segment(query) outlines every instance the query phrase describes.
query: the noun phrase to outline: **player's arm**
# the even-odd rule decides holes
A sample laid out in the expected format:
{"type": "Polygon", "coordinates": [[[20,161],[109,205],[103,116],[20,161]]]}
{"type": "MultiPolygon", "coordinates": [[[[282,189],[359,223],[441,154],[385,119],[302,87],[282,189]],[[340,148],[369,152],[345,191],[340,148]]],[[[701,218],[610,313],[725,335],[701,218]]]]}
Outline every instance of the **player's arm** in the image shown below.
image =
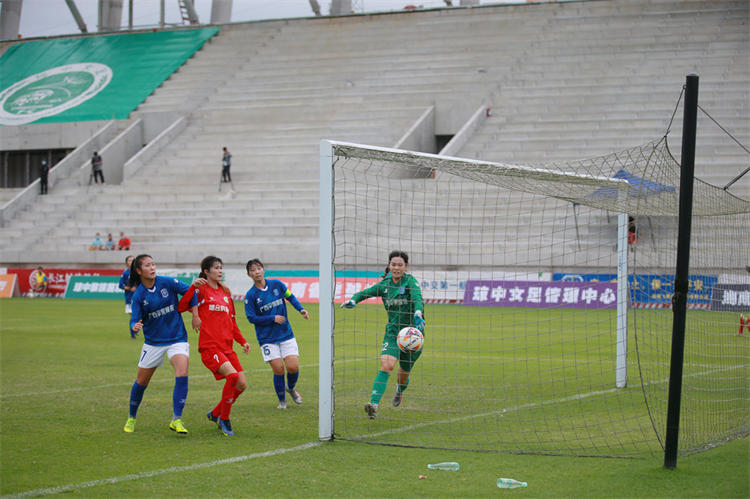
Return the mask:
{"type": "Polygon", "coordinates": [[[249,353],[249,343],[245,339],[240,330],[236,322],[236,313],[234,303],[230,295],[229,299],[229,303],[231,316],[233,327],[233,337],[236,342],[243,346],[243,349],[245,349],[245,344],[248,347],[244,353],[249,353]]]}
{"type": "Polygon", "coordinates": [[[190,286],[186,292],[182,296],[178,303],[178,312],[182,313],[188,310],[188,309],[192,309],[192,302],[194,301],[196,288],[194,286],[190,286]]]}
{"type": "Polygon", "coordinates": [[[130,326],[131,332],[136,333],[142,329],[142,313],[140,293],[136,292],[133,296],[133,300],[131,306],[130,326]]]}
{"type": "Polygon", "coordinates": [[[380,282],[376,284],[363,290],[359,292],[354,294],[349,300],[342,304],[342,307],[347,308],[353,308],[358,303],[369,298],[375,297],[382,296],[383,292],[383,288],[380,282]]]}
{"type": "Polygon", "coordinates": [[[191,326],[195,332],[200,332],[201,321],[198,308],[199,302],[198,297],[199,291],[197,291],[198,283],[197,279],[193,284],[189,286],[179,280],[175,279],[173,283],[175,293],[182,294],[181,298],[178,302],[177,313],[182,313],[188,310],[190,311],[192,316],[191,321],[191,326]]]}
{"type": "Polygon", "coordinates": [[[284,295],[286,299],[305,319],[309,319],[309,314],[302,305],[293,293],[289,289],[285,289],[284,295]]]}
{"type": "Polygon", "coordinates": [[[424,308],[424,304],[420,288],[418,283],[414,277],[411,277],[410,282],[410,293],[414,309],[414,325],[423,332],[425,327],[424,308]]]}
{"type": "Polygon", "coordinates": [[[127,282],[129,277],[128,275],[127,277],[125,272],[123,272],[120,278],[119,283],[118,285],[119,289],[125,290],[127,286],[127,282]]]}
{"type": "Polygon", "coordinates": [[[245,299],[245,310],[246,316],[249,322],[257,326],[265,326],[273,324],[275,321],[275,315],[259,315],[253,298],[248,292],[245,299]]]}

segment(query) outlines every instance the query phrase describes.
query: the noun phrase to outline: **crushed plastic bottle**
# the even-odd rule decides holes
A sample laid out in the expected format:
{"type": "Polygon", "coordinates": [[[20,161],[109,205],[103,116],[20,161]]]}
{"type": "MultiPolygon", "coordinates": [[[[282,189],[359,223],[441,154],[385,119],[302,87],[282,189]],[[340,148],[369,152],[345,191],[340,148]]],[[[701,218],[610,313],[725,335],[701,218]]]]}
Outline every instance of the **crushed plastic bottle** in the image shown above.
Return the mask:
{"type": "Polygon", "coordinates": [[[510,478],[498,478],[497,483],[497,488],[508,489],[523,487],[527,487],[527,482],[523,482],[510,478]]]}
{"type": "Polygon", "coordinates": [[[455,471],[459,470],[459,463],[455,462],[443,462],[439,463],[433,464],[428,464],[428,469],[438,470],[442,470],[455,471]]]}

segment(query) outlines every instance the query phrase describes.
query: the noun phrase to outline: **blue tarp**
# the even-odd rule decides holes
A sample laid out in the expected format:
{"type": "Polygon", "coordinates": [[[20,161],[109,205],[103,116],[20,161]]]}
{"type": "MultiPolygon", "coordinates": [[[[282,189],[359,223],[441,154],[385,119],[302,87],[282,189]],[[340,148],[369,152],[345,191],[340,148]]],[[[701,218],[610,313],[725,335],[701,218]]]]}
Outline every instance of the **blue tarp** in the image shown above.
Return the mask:
{"type": "MultiPolygon", "coordinates": [[[[676,187],[648,180],[628,172],[620,168],[612,177],[625,180],[630,184],[630,197],[642,197],[663,192],[675,192],[676,187]]],[[[613,188],[600,188],[593,192],[589,197],[610,198],[617,198],[617,189],[613,188]]]]}

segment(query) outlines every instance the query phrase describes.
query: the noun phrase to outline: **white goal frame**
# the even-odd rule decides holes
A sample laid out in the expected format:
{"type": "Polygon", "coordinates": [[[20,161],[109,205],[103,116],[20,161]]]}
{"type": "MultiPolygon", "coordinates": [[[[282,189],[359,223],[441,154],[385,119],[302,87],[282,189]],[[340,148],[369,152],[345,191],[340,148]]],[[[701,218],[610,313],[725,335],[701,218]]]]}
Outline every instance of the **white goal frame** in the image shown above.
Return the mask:
{"type": "MultiPolygon", "coordinates": [[[[334,245],[333,233],[334,225],[334,180],[333,171],[335,159],[334,148],[338,146],[354,147],[387,154],[402,154],[409,157],[411,164],[423,159],[427,162],[442,161],[496,168],[511,177],[532,177],[544,180],[562,180],[615,189],[618,199],[629,195],[630,184],[626,180],[599,176],[575,174],[523,166],[496,163],[352,143],[328,140],[320,140],[320,211],[319,284],[319,418],[318,432],[320,440],[332,440],[334,436],[334,295],[335,286],[333,267],[334,245]]],[[[616,387],[623,388],[627,385],[628,261],[628,213],[619,213],[618,218],[617,255],[617,304],[616,387]]]]}

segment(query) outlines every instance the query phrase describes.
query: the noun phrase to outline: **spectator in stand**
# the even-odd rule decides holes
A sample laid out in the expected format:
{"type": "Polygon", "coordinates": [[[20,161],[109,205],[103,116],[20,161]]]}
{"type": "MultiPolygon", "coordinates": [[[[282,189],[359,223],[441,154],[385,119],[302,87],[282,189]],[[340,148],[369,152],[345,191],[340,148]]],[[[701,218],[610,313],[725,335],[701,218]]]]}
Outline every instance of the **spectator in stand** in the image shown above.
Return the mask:
{"type": "Polygon", "coordinates": [[[45,195],[48,193],[48,182],[49,166],[46,160],[41,160],[40,178],[40,182],[41,190],[40,194],[45,195]]]}
{"type": "Polygon", "coordinates": [[[101,234],[97,231],[96,235],[89,248],[90,251],[106,250],[106,246],[104,241],[101,237],[101,234]]]}
{"type": "Polygon", "coordinates": [[[106,250],[113,251],[116,249],[116,245],[112,235],[111,233],[108,233],[108,238],[106,242],[106,250]]]}
{"type": "Polygon", "coordinates": [[[92,169],[92,177],[95,183],[98,183],[98,179],[100,179],[102,184],[105,184],[103,173],[103,161],[101,156],[95,151],[93,154],[91,161],[92,169]]]}
{"type": "Polygon", "coordinates": [[[32,274],[33,277],[32,288],[33,293],[37,293],[42,294],[46,292],[48,284],[48,279],[44,271],[42,266],[39,266],[32,274]]]}
{"type": "Polygon", "coordinates": [[[228,151],[227,147],[223,147],[222,168],[222,182],[231,182],[231,176],[230,172],[231,164],[231,160],[232,154],[228,151]]]}
{"type": "Polygon", "coordinates": [[[131,242],[129,238],[125,236],[124,232],[120,232],[120,238],[118,242],[118,250],[130,250],[131,242]]]}
{"type": "Polygon", "coordinates": [[[637,229],[636,222],[634,217],[629,215],[628,218],[628,245],[635,245],[638,241],[638,234],[637,229]]]}

